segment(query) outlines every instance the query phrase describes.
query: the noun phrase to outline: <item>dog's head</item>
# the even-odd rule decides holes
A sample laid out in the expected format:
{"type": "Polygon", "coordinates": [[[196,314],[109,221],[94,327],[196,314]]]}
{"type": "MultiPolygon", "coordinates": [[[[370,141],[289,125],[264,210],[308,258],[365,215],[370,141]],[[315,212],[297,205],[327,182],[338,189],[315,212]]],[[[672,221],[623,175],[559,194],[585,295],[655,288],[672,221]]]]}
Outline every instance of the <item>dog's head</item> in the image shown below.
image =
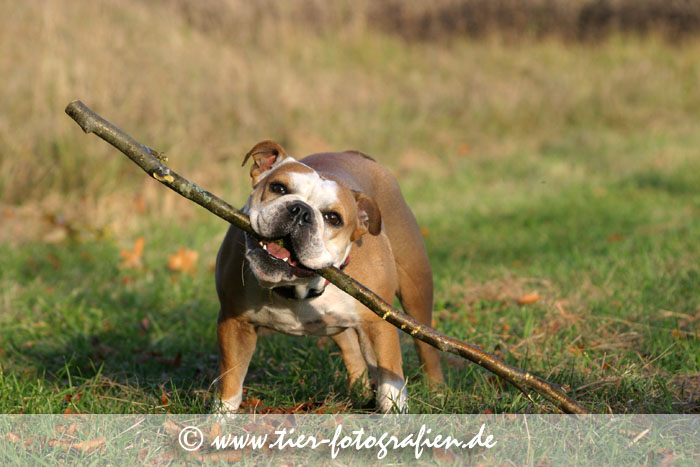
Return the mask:
{"type": "Polygon", "coordinates": [[[267,240],[260,242],[247,235],[246,256],[251,269],[261,286],[269,288],[292,285],[305,285],[315,289],[322,279],[311,271],[333,265],[337,267],[343,264],[349,253],[352,243],[366,233],[377,236],[381,230],[381,214],[374,200],[364,194],[351,190],[341,182],[330,177],[321,175],[311,168],[289,156],[279,144],[271,141],[264,141],[255,145],[245,157],[243,165],[251,158],[255,161],[250,172],[254,189],[243,211],[249,215],[253,230],[267,240]]]}

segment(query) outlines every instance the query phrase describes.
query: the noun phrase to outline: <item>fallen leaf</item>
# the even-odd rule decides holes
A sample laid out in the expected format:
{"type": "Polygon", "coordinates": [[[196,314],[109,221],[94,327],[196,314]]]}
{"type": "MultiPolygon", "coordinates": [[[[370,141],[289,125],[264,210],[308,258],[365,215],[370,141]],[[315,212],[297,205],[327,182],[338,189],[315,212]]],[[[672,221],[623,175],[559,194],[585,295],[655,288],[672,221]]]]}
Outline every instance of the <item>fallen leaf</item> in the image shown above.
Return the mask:
{"type": "Polygon", "coordinates": [[[177,352],[179,353],[173,358],[158,357],[154,357],[157,362],[167,364],[175,368],[179,367],[181,363],[182,356],[181,352],[177,352]]]}
{"type": "Polygon", "coordinates": [[[263,403],[260,399],[249,397],[241,404],[241,408],[247,409],[245,410],[250,413],[257,412],[261,412],[265,410],[263,403]]]}
{"type": "Polygon", "coordinates": [[[461,143],[458,147],[458,151],[460,155],[465,156],[469,153],[471,148],[470,147],[469,145],[465,143],[461,143]]]}
{"type": "Polygon", "coordinates": [[[71,425],[67,427],[64,425],[57,425],[54,430],[64,435],[72,435],[77,429],[77,425],[76,423],[72,423],[71,425]]]}
{"type": "Polygon", "coordinates": [[[148,317],[145,317],[140,321],[139,326],[139,335],[143,335],[144,333],[148,332],[151,326],[150,321],[148,317]]]}
{"type": "Polygon", "coordinates": [[[60,270],[62,266],[62,264],[60,260],[57,256],[52,253],[49,253],[46,257],[47,261],[53,266],[56,271],[60,270]]]}
{"type": "Polygon", "coordinates": [[[106,437],[101,437],[96,439],[83,441],[76,443],[71,443],[71,444],[63,442],[58,444],[63,447],[87,453],[91,452],[103,446],[106,441],[106,437]]]}
{"type": "Polygon", "coordinates": [[[434,458],[440,463],[448,464],[449,465],[453,465],[457,459],[455,454],[451,450],[447,449],[433,447],[432,450],[434,458]]]}
{"type": "Polygon", "coordinates": [[[65,399],[66,402],[70,402],[72,401],[76,402],[81,400],[82,398],[82,393],[76,393],[75,395],[71,394],[66,394],[65,399]]]}
{"type": "Polygon", "coordinates": [[[222,432],[221,427],[219,423],[214,423],[211,428],[210,433],[209,433],[211,438],[215,438],[222,435],[222,432]]]}
{"type": "Polygon", "coordinates": [[[658,451],[655,453],[661,457],[658,464],[661,467],[666,467],[673,466],[675,460],[674,455],[674,451],[670,449],[663,449],[658,451]]]}
{"type": "Polygon", "coordinates": [[[138,237],[134,242],[133,246],[131,250],[121,250],[120,254],[123,260],[120,266],[127,268],[139,268],[142,264],[141,259],[144,249],[145,243],[145,239],[142,237],[138,237]]]}
{"type": "Polygon", "coordinates": [[[620,241],[623,239],[624,239],[624,235],[616,233],[614,233],[607,236],[606,240],[608,243],[612,243],[620,241]]]}
{"type": "Polygon", "coordinates": [[[16,434],[11,432],[9,432],[5,434],[5,439],[13,443],[17,443],[21,441],[20,437],[16,434]]]}
{"type": "Polygon", "coordinates": [[[429,236],[430,232],[430,230],[426,227],[421,227],[420,230],[422,237],[425,238],[429,236]]]}
{"type": "Polygon", "coordinates": [[[183,427],[175,422],[169,419],[168,419],[163,423],[163,427],[167,433],[171,436],[173,436],[177,437],[179,434],[183,427]]]}
{"type": "Polygon", "coordinates": [[[239,462],[243,459],[243,454],[241,451],[231,450],[222,450],[224,451],[219,451],[204,453],[194,452],[188,454],[192,457],[202,463],[217,463],[221,462],[228,463],[234,463],[239,462]]]}
{"type": "Polygon", "coordinates": [[[168,268],[174,272],[181,272],[187,274],[192,274],[196,269],[196,263],[198,259],[199,253],[196,251],[181,247],[176,253],[169,255],[168,268]]]}
{"type": "Polygon", "coordinates": [[[534,292],[533,293],[529,293],[522,296],[518,299],[518,304],[521,305],[531,304],[536,302],[540,300],[542,298],[541,297],[538,293],[534,292]]]}
{"type": "Polygon", "coordinates": [[[681,340],[685,340],[686,337],[684,333],[678,329],[673,329],[671,333],[674,338],[681,340]]]}

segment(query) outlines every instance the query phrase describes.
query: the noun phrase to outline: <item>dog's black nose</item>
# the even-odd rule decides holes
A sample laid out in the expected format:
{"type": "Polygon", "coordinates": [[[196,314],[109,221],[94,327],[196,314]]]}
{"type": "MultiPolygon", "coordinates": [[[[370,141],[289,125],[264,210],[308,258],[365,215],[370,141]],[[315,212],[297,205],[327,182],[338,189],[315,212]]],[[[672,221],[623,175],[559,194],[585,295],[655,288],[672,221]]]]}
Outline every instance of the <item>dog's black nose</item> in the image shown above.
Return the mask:
{"type": "Polygon", "coordinates": [[[304,203],[300,202],[296,202],[291,204],[287,206],[288,211],[291,213],[295,221],[302,223],[311,224],[311,208],[304,203]]]}

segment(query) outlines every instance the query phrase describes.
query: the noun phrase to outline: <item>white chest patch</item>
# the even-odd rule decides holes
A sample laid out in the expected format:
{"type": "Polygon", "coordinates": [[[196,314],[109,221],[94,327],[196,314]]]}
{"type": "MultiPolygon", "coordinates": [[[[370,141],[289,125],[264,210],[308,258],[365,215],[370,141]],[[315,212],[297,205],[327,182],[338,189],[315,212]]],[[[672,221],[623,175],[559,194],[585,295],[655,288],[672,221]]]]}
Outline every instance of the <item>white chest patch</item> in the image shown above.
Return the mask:
{"type": "Polygon", "coordinates": [[[289,301],[277,296],[273,292],[269,302],[255,309],[248,310],[245,314],[250,320],[252,324],[275,330],[290,335],[301,336],[305,335],[324,336],[334,335],[348,328],[356,328],[359,322],[359,317],[355,310],[356,300],[340,290],[330,283],[322,295],[311,300],[297,301],[289,301]]]}

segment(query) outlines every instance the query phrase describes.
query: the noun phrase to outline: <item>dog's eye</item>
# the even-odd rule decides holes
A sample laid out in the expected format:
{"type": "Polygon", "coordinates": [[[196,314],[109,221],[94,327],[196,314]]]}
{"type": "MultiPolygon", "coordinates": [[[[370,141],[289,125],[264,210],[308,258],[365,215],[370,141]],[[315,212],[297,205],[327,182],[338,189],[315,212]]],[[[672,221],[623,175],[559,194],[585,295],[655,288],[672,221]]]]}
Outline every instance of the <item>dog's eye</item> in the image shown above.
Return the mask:
{"type": "Polygon", "coordinates": [[[342,226],[343,224],[341,216],[338,213],[334,212],[327,212],[329,213],[324,213],[324,218],[330,225],[337,226],[342,226]]]}
{"type": "Polygon", "coordinates": [[[278,194],[283,195],[288,193],[288,190],[286,186],[281,183],[277,182],[274,182],[269,185],[270,192],[278,194]]]}

